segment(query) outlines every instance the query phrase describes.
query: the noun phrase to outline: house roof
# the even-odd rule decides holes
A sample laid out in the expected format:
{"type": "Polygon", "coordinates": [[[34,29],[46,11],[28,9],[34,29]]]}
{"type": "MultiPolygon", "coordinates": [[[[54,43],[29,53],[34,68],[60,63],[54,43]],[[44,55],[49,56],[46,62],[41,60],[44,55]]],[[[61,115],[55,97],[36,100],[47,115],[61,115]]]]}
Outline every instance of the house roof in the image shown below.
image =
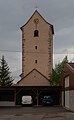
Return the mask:
{"type": "Polygon", "coordinates": [[[74,63],[68,63],[67,66],[69,67],[70,71],[74,73],[74,63]]]}
{"type": "Polygon", "coordinates": [[[66,70],[64,71],[65,73],[65,75],[69,75],[69,73],[67,71],[68,68],[70,72],[71,71],[74,75],[74,63],[67,63],[65,66],[66,70]]]}
{"type": "Polygon", "coordinates": [[[74,63],[69,63],[69,64],[74,70],[74,63]]]}
{"type": "Polygon", "coordinates": [[[20,26],[21,31],[23,27],[27,24],[34,15],[36,12],[37,12],[46,23],[50,25],[52,30],[52,34],[54,34],[54,30],[53,25],[49,23],[42,17],[40,13],[36,10],[27,22],[26,24],[24,24],[21,28],[20,26]]]}

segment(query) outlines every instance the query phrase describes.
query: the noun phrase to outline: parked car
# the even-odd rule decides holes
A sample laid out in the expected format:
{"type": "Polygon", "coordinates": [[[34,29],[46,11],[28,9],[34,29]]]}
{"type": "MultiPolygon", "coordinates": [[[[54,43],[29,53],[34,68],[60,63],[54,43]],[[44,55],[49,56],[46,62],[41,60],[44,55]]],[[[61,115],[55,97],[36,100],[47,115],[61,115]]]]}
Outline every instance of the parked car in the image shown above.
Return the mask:
{"type": "Polygon", "coordinates": [[[52,96],[44,96],[42,100],[42,104],[45,105],[53,105],[54,103],[52,96]]]}
{"type": "Polygon", "coordinates": [[[25,105],[32,105],[33,102],[32,97],[33,96],[27,96],[29,95],[26,96],[22,96],[22,100],[21,104],[22,102],[22,106],[25,105]]]}

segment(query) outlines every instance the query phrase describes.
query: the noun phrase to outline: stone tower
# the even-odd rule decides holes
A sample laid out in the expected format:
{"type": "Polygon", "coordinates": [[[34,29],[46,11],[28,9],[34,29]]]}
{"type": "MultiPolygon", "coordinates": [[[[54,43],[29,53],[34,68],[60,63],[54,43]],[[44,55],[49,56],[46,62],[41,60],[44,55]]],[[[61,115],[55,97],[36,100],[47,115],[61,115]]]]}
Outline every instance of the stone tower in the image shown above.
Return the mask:
{"type": "Polygon", "coordinates": [[[52,72],[53,62],[53,36],[54,32],[53,25],[52,25],[45,20],[40,14],[37,10],[36,10],[29,20],[28,20],[26,24],[21,27],[22,33],[22,70],[21,79],[31,72],[32,70],[36,70],[48,79],[50,76],[52,72]]]}

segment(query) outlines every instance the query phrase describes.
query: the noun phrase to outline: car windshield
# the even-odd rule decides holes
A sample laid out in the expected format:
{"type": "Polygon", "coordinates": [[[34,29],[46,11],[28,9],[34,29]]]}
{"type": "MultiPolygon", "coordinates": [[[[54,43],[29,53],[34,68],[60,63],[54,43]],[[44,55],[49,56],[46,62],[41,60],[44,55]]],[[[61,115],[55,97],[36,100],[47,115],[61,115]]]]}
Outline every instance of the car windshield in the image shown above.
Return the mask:
{"type": "Polygon", "coordinates": [[[50,96],[44,96],[44,99],[50,99],[52,97],[50,96]]]}

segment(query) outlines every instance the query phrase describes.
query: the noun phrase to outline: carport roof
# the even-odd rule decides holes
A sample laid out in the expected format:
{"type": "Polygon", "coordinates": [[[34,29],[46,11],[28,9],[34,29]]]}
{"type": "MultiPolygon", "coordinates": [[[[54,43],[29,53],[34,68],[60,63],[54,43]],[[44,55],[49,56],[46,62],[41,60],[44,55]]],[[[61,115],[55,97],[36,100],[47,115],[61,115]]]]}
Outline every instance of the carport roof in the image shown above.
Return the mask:
{"type": "Polygon", "coordinates": [[[3,90],[14,90],[23,89],[27,90],[32,89],[45,90],[49,90],[47,89],[51,90],[52,88],[52,90],[56,89],[54,90],[59,89],[61,90],[61,86],[0,86],[0,91],[3,90]]]}

